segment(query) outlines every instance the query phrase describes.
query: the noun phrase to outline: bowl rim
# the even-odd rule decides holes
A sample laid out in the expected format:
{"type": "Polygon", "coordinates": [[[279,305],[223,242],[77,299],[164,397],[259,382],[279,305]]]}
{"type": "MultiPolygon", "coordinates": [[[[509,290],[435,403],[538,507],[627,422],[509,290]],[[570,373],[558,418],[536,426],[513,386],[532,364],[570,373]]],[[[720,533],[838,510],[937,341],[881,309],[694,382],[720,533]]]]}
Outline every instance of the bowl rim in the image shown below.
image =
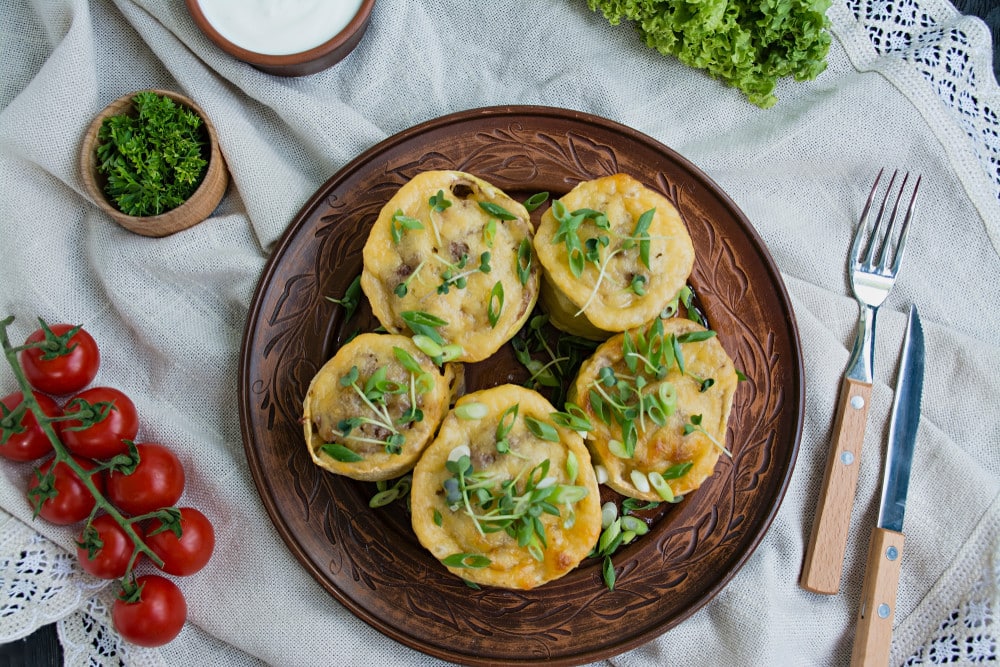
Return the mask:
{"type": "Polygon", "coordinates": [[[328,40],[310,49],[290,54],[273,55],[252,51],[238,45],[224,37],[205,16],[200,6],[200,0],[184,0],[188,10],[199,29],[222,50],[235,57],[250,64],[266,67],[283,67],[299,65],[321,59],[350,44],[351,39],[360,31],[364,30],[374,6],[376,0],[362,0],[359,9],[349,22],[337,33],[328,40]]]}

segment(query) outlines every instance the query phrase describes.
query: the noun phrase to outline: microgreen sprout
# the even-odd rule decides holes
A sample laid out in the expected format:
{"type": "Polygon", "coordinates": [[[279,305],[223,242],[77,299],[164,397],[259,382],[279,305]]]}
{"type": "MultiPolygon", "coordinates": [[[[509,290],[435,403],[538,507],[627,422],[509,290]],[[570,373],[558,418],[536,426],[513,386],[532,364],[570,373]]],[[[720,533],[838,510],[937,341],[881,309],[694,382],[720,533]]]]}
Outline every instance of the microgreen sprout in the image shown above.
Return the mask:
{"type": "Polygon", "coordinates": [[[587,487],[559,483],[549,472],[551,463],[548,458],[534,466],[526,466],[513,478],[506,478],[501,472],[475,471],[469,455],[463,453],[446,463],[446,468],[452,475],[443,481],[443,487],[450,511],[462,512],[472,520],[481,536],[502,531],[511,537],[537,561],[544,561],[544,550],[548,545],[543,515],[561,516],[560,504],[569,511],[563,521],[573,521],[572,506],[587,496],[587,487]]]}
{"type": "MultiPolygon", "coordinates": [[[[605,213],[586,208],[570,212],[560,200],[554,200],[551,210],[559,225],[552,239],[553,244],[563,243],[566,249],[568,266],[574,277],[580,278],[588,263],[593,264],[599,273],[590,294],[575,315],[579,316],[587,310],[596,297],[606,276],[611,259],[617,255],[638,248],[639,261],[650,270],[650,242],[653,237],[648,234],[655,215],[655,209],[650,209],[640,215],[629,235],[622,235],[615,231],[605,213]],[[581,231],[588,220],[591,224],[581,241],[581,231]]],[[[640,296],[646,293],[645,276],[632,277],[629,285],[623,286],[640,296]]]]}
{"type": "Polygon", "coordinates": [[[437,289],[438,294],[447,294],[452,286],[463,290],[467,285],[468,276],[478,273],[489,274],[492,269],[490,262],[491,254],[488,250],[481,254],[479,263],[476,267],[466,270],[468,266],[468,255],[464,254],[454,263],[449,262],[435,253],[432,257],[448,267],[440,275],[442,283],[437,289]]]}
{"type": "Polygon", "coordinates": [[[401,240],[404,233],[410,230],[420,230],[424,229],[422,222],[418,219],[405,214],[401,209],[397,209],[390,221],[390,232],[394,243],[398,244],[401,240]]]}
{"type": "MultiPolygon", "coordinates": [[[[595,379],[587,387],[591,408],[599,420],[606,425],[617,425],[621,431],[621,438],[609,440],[609,449],[617,457],[627,459],[633,458],[640,433],[644,433],[650,428],[664,426],[677,409],[677,392],[673,383],[664,380],[672,367],[676,366],[682,375],[686,375],[698,382],[700,391],[704,392],[714,384],[714,378],[700,378],[687,370],[681,344],[704,341],[716,335],[714,331],[694,331],[680,334],[664,333],[663,320],[657,319],[648,329],[623,333],[622,352],[626,370],[616,371],[611,365],[600,368],[595,379]]],[[[639,481],[636,488],[644,488],[644,482],[639,481]]]]}
{"type": "Polygon", "coordinates": [[[394,294],[401,298],[406,296],[408,292],[410,283],[416,278],[427,261],[425,258],[418,265],[404,280],[403,282],[398,283],[394,289],[394,294]]]}
{"type": "Polygon", "coordinates": [[[721,443],[701,426],[702,420],[702,414],[689,416],[689,422],[684,425],[684,436],[694,433],[700,433],[704,435],[723,453],[730,458],[732,458],[731,452],[721,443]]]}
{"type": "Polygon", "coordinates": [[[597,346],[596,342],[573,336],[565,335],[548,324],[548,315],[540,314],[531,316],[527,325],[510,341],[516,358],[531,375],[524,385],[533,389],[550,389],[552,393],[552,403],[558,407],[564,402],[566,389],[582,362],[597,346]]]}
{"type": "Polygon", "coordinates": [[[424,415],[419,406],[419,397],[434,390],[434,377],[422,368],[417,360],[405,349],[394,346],[393,353],[396,360],[407,372],[406,382],[396,382],[388,378],[388,365],[379,366],[362,384],[358,366],[354,366],[338,380],[342,387],[351,389],[368,409],[368,414],[354,416],[339,420],[333,432],[335,437],[343,442],[326,443],[319,449],[336,460],[348,463],[362,461],[362,457],[345,444],[350,442],[382,445],[387,454],[400,454],[406,437],[399,428],[423,421],[424,415]],[[406,395],[405,401],[406,409],[398,419],[394,420],[387,409],[390,397],[406,395]],[[378,434],[389,432],[385,437],[370,437],[359,432],[364,425],[371,425],[378,434]]]}
{"type": "Polygon", "coordinates": [[[439,229],[436,218],[436,214],[440,214],[453,204],[451,201],[445,198],[443,190],[439,189],[437,193],[429,198],[428,203],[430,207],[429,217],[437,244],[441,246],[441,239],[439,229]]]}
{"type": "Polygon", "coordinates": [[[507,408],[501,415],[495,433],[495,438],[497,451],[501,453],[508,453],[510,450],[510,444],[507,439],[507,437],[515,425],[519,410],[519,404],[515,403],[507,408]]]}
{"type": "Polygon", "coordinates": [[[339,298],[330,297],[326,297],[326,299],[341,306],[344,310],[344,322],[350,320],[360,304],[361,292],[360,282],[361,276],[359,273],[347,288],[343,297],[339,298]]]}

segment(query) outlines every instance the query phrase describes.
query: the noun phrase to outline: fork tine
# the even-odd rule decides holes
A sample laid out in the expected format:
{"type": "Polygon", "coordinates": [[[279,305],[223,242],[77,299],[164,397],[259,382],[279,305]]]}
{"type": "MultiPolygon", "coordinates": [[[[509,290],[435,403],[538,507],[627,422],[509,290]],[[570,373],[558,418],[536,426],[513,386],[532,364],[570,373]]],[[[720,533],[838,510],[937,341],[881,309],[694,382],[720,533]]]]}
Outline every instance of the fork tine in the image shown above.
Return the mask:
{"type": "Polygon", "coordinates": [[[884,172],[884,168],[878,172],[871,190],[862,211],[857,228],[848,256],[849,259],[859,263],[862,241],[866,235],[869,212],[879,184],[884,172]]]}
{"type": "MultiPolygon", "coordinates": [[[[881,273],[885,271],[888,255],[889,248],[892,241],[894,228],[896,223],[899,206],[910,175],[907,171],[903,177],[903,179],[893,205],[892,210],[882,242],[879,254],[878,263],[875,268],[881,273]]],[[[887,191],[887,198],[889,194],[887,191]]]]}
{"type": "Polygon", "coordinates": [[[921,183],[922,178],[919,174],[912,192],[903,223],[891,270],[892,275],[895,276],[899,269],[908,236],[910,224],[914,213],[917,194],[921,183]]]}
{"type": "Polygon", "coordinates": [[[879,234],[888,201],[899,170],[895,170],[888,185],[870,234],[866,248],[864,259],[864,266],[870,269],[873,267],[873,256],[880,237],[879,234]]]}

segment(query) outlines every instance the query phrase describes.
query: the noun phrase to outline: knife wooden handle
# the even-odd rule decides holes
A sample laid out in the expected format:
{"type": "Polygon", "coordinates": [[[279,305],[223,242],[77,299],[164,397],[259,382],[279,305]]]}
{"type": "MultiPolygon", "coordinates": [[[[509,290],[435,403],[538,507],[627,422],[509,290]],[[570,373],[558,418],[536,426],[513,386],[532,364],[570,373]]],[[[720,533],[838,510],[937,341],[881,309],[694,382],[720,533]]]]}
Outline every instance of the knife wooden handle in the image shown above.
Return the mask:
{"type": "Polygon", "coordinates": [[[825,474],[818,501],[812,531],[799,582],[802,588],[821,594],[836,594],[839,588],[851,517],[860,469],[861,453],[872,391],[872,384],[846,378],[842,385],[825,474]]]}
{"type": "Polygon", "coordinates": [[[904,542],[904,534],[881,528],[874,528],[871,537],[851,659],[851,667],[870,666],[886,667],[889,662],[893,624],[904,542]]]}

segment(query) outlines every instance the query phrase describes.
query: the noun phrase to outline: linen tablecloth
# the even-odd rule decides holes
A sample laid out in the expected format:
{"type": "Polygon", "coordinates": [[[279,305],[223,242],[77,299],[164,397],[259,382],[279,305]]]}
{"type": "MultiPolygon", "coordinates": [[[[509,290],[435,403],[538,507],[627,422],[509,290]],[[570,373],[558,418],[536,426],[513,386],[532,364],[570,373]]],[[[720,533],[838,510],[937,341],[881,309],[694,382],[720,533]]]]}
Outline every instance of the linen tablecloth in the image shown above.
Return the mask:
{"type": "MultiPolygon", "coordinates": [[[[770,249],[791,295],[802,343],[807,397],[801,448],[783,505],[755,554],[714,600],[654,642],[607,661],[618,666],[661,664],[843,664],[849,655],[869,533],[877,511],[881,463],[898,353],[910,303],[920,308],[927,340],[927,376],[905,528],[907,536],[892,653],[894,665],[997,659],[1000,557],[1000,92],[990,68],[989,31],[942,0],[835,0],[828,14],[833,36],[828,69],[811,83],[781,82],[776,106],[766,111],[748,104],[739,92],[647,48],[628,25],[612,26],[580,0],[467,2],[378,0],[366,38],[346,60],[325,72],[299,79],[272,77],[224,55],[199,32],[179,0],[7,0],[0,20],[0,315],[15,315],[15,342],[33,330],[36,317],[85,324],[102,346],[104,361],[97,381],[126,391],[137,403],[145,439],[165,442],[180,452],[189,475],[183,503],[201,507],[217,526],[217,550],[207,569],[180,582],[189,600],[189,621],[179,638],[161,649],[140,649],[119,641],[108,620],[116,585],[89,578],[73,563],[73,531],[32,520],[23,492],[30,465],[0,464],[0,641],[11,641],[56,620],[69,664],[440,664],[383,636],[346,611],[301,568],[272,527],[253,484],[243,452],[237,409],[237,362],[248,304],[271,247],[312,192],[352,158],[391,134],[444,114],[493,104],[537,104],[584,111],[629,125],[678,151],[719,183],[740,206],[770,249]],[[898,282],[880,313],[873,398],[842,588],[836,597],[808,593],[796,585],[823,471],[838,389],[854,333],[858,309],[845,284],[845,253],[874,175],[881,166],[914,170],[923,176],[918,212],[898,282]],[[233,178],[229,191],[209,221],[161,240],[132,235],[101,214],[85,195],[76,161],[82,134],[95,114],[117,96],[144,88],[170,88],[193,97],[214,122],[233,178]]],[[[11,373],[0,369],[2,395],[16,387],[11,373]]]]}

